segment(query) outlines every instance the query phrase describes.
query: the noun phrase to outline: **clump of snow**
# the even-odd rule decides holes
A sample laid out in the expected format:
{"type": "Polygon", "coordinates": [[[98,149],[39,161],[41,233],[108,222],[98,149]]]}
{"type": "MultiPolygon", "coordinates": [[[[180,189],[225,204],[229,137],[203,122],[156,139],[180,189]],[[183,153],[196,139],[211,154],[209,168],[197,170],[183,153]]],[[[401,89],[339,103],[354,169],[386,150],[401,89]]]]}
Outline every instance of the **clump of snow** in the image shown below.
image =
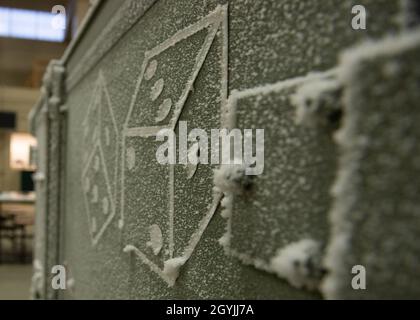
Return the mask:
{"type": "Polygon", "coordinates": [[[221,246],[225,248],[229,247],[230,237],[229,233],[225,233],[218,241],[221,246]]]}
{"type": "Polygon", "coordinates": [[[229,250],[231,233],[230,222],[230,218],[232,214],[233,203],[234,195],[241,193],[249,182],[249,177],[245,175],[245,166],[238,164],[231,164],[227,165],[221,165],[219,169],[214,170],[214,188],[216,192],[223,192],[223,197],[221,201],[221,205],[222,209],[221,214],[222,217],[229,220],[226,227],[226,233],[217,241],[221,244],[227,253],[229,250]]]}
{"type": "Polygon", "coordinates": [[[72,277],[70,278],[66,281],[66,285],[68,289],[73,290],[75,286],[75,279],[72,277]]]}
{"type": "Polygon", "coordinates": [[[229,255],[236,258],[240,261],[245,265],[247,265],[252,266],[258,270],[265,271],[263,272],[273,273],[271,266],[264,260],[256,257],[252,257],[247,254],[243,253],[231,248],[227,248],[226,250],[228,251],[229,255]]]}
{"type": "MultiPolygon", "coordinates": [[[[357,181],[359,173],[363,147],[369,143],[369,138],[359,134],[356,125],[364,115],[360,112],[355,112],[353,106],[357,104],[357,95],[353,92],[358,85],[367,61],[373,61],[378,58],[388,57],[392,58],[404,51],[414,48],[420,44],[420,28],[397,36],[390,36],[378,42],[370,41],[345,51],[341,56],[338,78],[344,89],[343,100],[346,116],[340,129],[335,135],[335,139],[340,149],[339,170],[331,191],[334,198],[333,204],[329,214],[331,225],[331,239],[328,244],[324,260],[324,266],[328,269],[328,274],[323,281],[320,288],[324,296],[329,299],[337,299],[342,297],[342,288],[346,287],[348,283],[343,283],[347,279],[349,267],[347,261],[348,257],[352,255],[352,248],[351,243],[354,231],[354,224],[348,219],[353,212],[354,204],[358,202],[357,193],[357,181]]],[[[392,65],[384,65],[384,75],[389,77],[398,72],[399,66],[391,59],[392,65]]]]}
{"type": "Polygon", "coordinates": [[[123,252],[126,253],[135,252],[137,250],[135,246],[131,245],[127,245],[123,248],[123,252]]]}
{"type": "Polygon", "coordinates": [[[242,164],[227,164],[225,165],[221,165],[219,169],[214,170],[214,183],[216,191],[220,191],[227,195],[233,194],[237,194],[242,192],[243,188],[247,186],[249,182],[249,177],[245,175],[245,171],[246,167],[242,164]]]}
{"type": "Polygon", "coordinates": [[[351,227],[347,224],[348,229],[341,229],[342,225],[333,225],[333,239],[329,243],[323,263],[325,267],[328,271],[328,275],[325,277],[320,285],[320,289],[324,297],[328,299],[335,299],[339,298],[340,283],[344,277],[343,273],[347,271],[344,260],[344,255],[350,251],[350,235],[352,232],[351,227]]]}
{"type": "Polygon", "coordinates": [[[298,88],[295,94],[291,96],[291,103],[296,106],[296,116],[295,120],[298,125],[302,125],[310,127],[314,127],[320,125],[324,125],[328,123],[330,115],[340,110],[340,106],[337,93],[340,91],[340,85],[336,79],[321,79],[323,78],[312,81],[306,82],[298,88]]]}
{"type": "Polygon", "coordinates": [[[372,60],[378,57],[391,57],[403,51],[415,48],[420,43],[420,27],[414,30],[405,32],[404,34],[397,36],[392,35],[378,42],[372,41],[367,42],[345,51],[341,54],[340,61],[341,66],[339,70],[338,77],[340,83],[348,83],[348,81],[356,81],[355,76],[357,77],[359,69],[364,67],[360,63],[362,59],[372,60]]]}
{"type": "Polygon", "coordinates": [[[233,207],[233,195],[228,195],[225,195],[223,199],[221,201],[221,205],[223,209],[221,213],[221,216],[226,219],[230,218],[232,209],[233,207]]]}
{"type": "Polygon", "coordinates": [[[168,278],[172,284],[174,284],[179,275],[180,269],[185,263],[188,260],[184,257],[177,257],[165,261],[164,264],[163,274],[168,277],[168,278]]]}
{"type": "Polygon", "coordinates": [[[41,298],[43,287],[44,277],[43,272],[43,268],[41,263],[39,259],[34,259],[33,264],[33,273],[31,281],[31,286],[30,291],[32,299],[41,298]]]}
{"type": "Polygon", "coordinates": [[[323,269],[321,263],[321,245],[316,241],[309,239],[304,239],[289,245],[279,250],[276,256],[271,260],[270,264],[272,271],[280,277],[285,279],[292,285],[298,288],[306,288],[310,290],[315,290],[318,286],[323,274],[323,269]]]}
{"type": "Polygon", "coordinates": [[[260,270],[277,274],[280,277],[286,279],[295,287],[313,290],[317,288],[324,272],[322,267],[321,256],[321,247],[319,243],[313,240],[302,240],[292,244],[280,250],[276,256],[268,263],[262,260],[235,251],[230,248],[231,234],[231,229],[230,220],[232,213],[234,195],[243,192],[244,183],[250,183],[243,179],[246,179],[244,166],[238,165],[222,165],[219,169],[214,171],[214,177],[215,191],[223,193],[223,198],[220,203],[222,208],[221,216],[228,220],[225,234],[218,240],[219,244],[223,247],[226,253],[237,258],[247,265],[251,265],[260,270]]]}

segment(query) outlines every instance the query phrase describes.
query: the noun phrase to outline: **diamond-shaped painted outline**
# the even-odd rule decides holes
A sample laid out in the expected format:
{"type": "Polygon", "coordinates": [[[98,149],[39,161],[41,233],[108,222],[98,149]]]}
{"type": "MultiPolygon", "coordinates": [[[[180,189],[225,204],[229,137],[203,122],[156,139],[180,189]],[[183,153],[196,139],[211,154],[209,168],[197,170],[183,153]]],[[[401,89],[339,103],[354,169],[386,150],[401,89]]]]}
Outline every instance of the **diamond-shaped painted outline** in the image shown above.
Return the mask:
{"type": "MultiPolygon", "coordinates": [[[[173,36],[151,50],[146,52],[140,75],[137,82],[135,92],[133,96],[124,126],[122,145],[121,160],[122,171],[121,174],[121,225],[124,225],[124,199],[125,161],[124,157],[126,152],[125,147],[125,137],[148,137],[155,136],[161,129],[173,129],[175,128],[189,93],[199,73],[219,30],[222,32],[222,53],[221,70],[222,74],[221,85],[221,125],[225,124],[224,118],[227,114],[227,67],[228,34],[227,31],[228,26],[227,19],[227,5],[223,6],[219,6],[211,13],[196,23],[184,29],[179,31],[173,36]],[[193,73],[186,86],[178,102],[176,103],[174,113],[167,126],[137,127],[129,129],[128,124],[144,77],[144,73],[150,59],[187,38],[206,28],[210,29],[202,47],[197,55],[196,63],[193,69],[193,73]]],[[[198,228],[192,235],[182,257],[187,261],[191,256],[202,235],[207,227],[217,208],[222,196],[219,192],[215,192],[213,198],[212,206],[205,216],[200,222],[198,228]]],[[[174,165],[169,165],[169,178],[170,196],[169,211],[170,215],[169,220],[170,259],[173,258],[174,246],[173,234],[174,216],[174,165]]],[[[175,280],[164,273],[162,269],[153,262],[140,250],[134,246],[136,255],[166,282],[170,285],[173,285],[175,280]]]]}
{"type": "Polygon", "coordinates": [[[116,204],[118,164],[118,144],[119,136],[115,118],[113,111],[110,97],[102,71],[99,72],[91,102],[88,108],[87,115],[82,125],[84,127],[89,126],[89,115],[95,107],[100,109],[97,111],[99,119],[99,133],[87,161],[81,177],[82,185],[83,186],[84,181],[90,162],[92,159],[97,147],[99,147],[100,155],[101,159],[110,200],[111,204],[111,214],[109,214],[105,222],[97,234],[94,237],[91,230],[91,217],[88,202],[84,188],[82,188],[84,196],[86,212],[87,212],[88,218],[89,231],[91,235],[92,245],[94,246],[97,244],[103,233],[115,215],[116,211],[116,204]],[[116,168],[114,176],[114,195],[112,192],[110,186],[108,169],[105,162],[103,154],[103,150],[101,142],[102,112],[103,104],[97,105],[98,101],[101,97],[102,91],[104,92],[107,100],[107,104],[114,128],[115,138],[115,156],[116,162],[115,166],[116,168]]]}
{"type": "Polygon", "coordinates": [[[106,169],[105,164],[102,148],[99,142],[96,142],[94,147],[92,151],[86,166],[82,174],[82,184],[90,168],[90,164],[93,160],[93,159],[98,148],[99,152],[99,156],[101,163],[101,168],[105,177],[106,187],[107,192],[110,203],[110,213],[107,217],[105,221],[100,228],[98,232],[94,235],[92,231],[92,227],[91,223],[92,219],[91,213],[89,207],[89,200],[87,197],[87,193],[83,185],[83,191],[86,213],[87,211],[89,232],[91,236],[93,246],[95,246],[98,242],[105,230],[112,220],[115,215],[115,205],[110,186],[109,181],[108,174],[106,169]]]}
{"type": "MultiPolygon", "coordinates": [[[[96,108],[100,108],[98,100],[99,100],[98,96],[98,91],[100,91],[100,87],[99,76],[96,82],[95,87],[93,93],[92,97],[91,95],[91,100],[89,104],[86,116],[83,121],[82,123],[83,135],[84,140],[85,138],[85,132],[89,127],[91,124],[89,121],[90,118],[92,113],[93,113],[96,108]]],[[[83,158],[84,162],[88,159],[90,155],[87,155],[89,156],[83,158]]],[[[85,143],[85,147],[87,147],[86,145],[85,143]]],[[[95,142],[94,140],[93,145],[95,142]]],[[[86,152],[86,150],[83,151],[86,152]]]]}
{"type": "MultiPolygon", "coordinates": [[[[113,128],[115,136],[115,163],[114,184],[113,182],[114,187],[114,191],[113,198],[115,204],[116,202],[117,188],[118,175],[119,147],[119,134],[115,116],[114,114],[110,97],[107,87],[104,75],[100,70],[98,77],[99,85],[99,89],[103,89],[107,100],[108,110],[111,117],[112,123],[113,128]]],[[[100,127],[102,127],[102,110],[103,106],[100,106],[100,127]]],[[[98,138],[101,143],[102,130],[99,130],[98,138]]],[[[101,148],[103,151],[102,143],[101,148]]],[[[107,171],[108,169],[107,165],[106,167],[107,171]]],[[[109,176],[109,171],[108,174],[109,176]]]]}

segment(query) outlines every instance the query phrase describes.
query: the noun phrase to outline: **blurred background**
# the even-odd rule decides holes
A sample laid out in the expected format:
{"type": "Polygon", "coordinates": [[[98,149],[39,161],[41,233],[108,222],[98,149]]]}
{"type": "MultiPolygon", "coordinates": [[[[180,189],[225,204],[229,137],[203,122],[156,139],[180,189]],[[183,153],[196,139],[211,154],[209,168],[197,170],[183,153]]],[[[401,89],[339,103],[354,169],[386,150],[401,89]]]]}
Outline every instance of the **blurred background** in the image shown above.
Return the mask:
{"type": "Polygon", "coordinates": [[[28,299],[32,270],[32,250],[35,197],[33,179],[34,165],[33,152],[37,142],[29,133],[28,118],[29,113],[39,97],[44,72],[50,60],[60,58],[68,44],[75,35],[79,26],[89,7],[93,4],[93,0],[0,0],[0,299],[28,299]],[[60,11],[61,8],[65,8],[65,13],[60,11]]]}

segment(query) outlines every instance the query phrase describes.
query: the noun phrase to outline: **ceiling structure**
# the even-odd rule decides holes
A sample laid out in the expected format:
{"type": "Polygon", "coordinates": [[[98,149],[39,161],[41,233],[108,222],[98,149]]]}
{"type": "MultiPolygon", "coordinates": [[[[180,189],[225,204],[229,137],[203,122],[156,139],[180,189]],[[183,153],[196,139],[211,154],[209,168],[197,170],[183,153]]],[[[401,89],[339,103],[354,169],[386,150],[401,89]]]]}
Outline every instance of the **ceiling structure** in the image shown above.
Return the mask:
{"type": "Polygon", "coordinates": [[[60,58],[75,32],[76,28],[83,16],[86,12],[89,5],[89,0],[45,0],[41,1],[25,0],[0,0],[0,7],[34,10],[50,12],[55,5],[62,5],[66,8],[67,22],[65,41],[61,42],[54,42],[0,37],[0,86],[27,87],[37,88],[41,85],[43,72],[50,59],[60,58]]]}

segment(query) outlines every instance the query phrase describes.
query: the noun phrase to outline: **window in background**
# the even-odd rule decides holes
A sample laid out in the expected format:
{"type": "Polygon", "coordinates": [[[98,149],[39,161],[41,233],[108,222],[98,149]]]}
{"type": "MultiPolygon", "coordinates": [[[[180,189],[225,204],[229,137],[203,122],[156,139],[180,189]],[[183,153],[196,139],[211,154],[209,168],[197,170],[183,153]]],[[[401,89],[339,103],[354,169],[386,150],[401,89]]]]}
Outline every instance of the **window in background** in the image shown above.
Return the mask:
{"type": "Polygon", "coordinates": [[[1,112],[0,113],[0,129],[4,128],[5,129],[15,129],[16,125],[16,113],[12,112],[3,111],[1,112]]]}
{"type": "Polygon", "coordinates": [[[11,135],[10,146],[10,168],[18,170],[35,170],[34,165],[31,159],[31,154],[33,153],[33,149],[36,145],[36,139],[32,135],[25,133],[14,133],[11,135]]]}
{"type": "Polygon", "coordinates": [[[0,7],[0,37],[6,37],[47,41],[60,42],[64,41],[65,35],[65,29],[53,27],[53,19],[63,19],[62,24],[64,27],[65,23],[65,15],[59,17],[56,15],[49,12],[32,10],[9,8],[5,7],[0,7]]]}

